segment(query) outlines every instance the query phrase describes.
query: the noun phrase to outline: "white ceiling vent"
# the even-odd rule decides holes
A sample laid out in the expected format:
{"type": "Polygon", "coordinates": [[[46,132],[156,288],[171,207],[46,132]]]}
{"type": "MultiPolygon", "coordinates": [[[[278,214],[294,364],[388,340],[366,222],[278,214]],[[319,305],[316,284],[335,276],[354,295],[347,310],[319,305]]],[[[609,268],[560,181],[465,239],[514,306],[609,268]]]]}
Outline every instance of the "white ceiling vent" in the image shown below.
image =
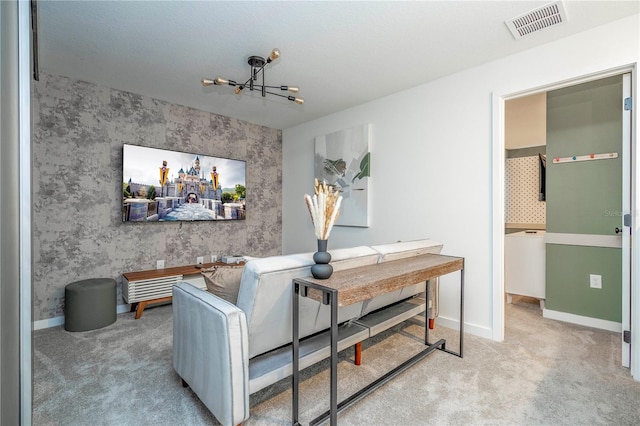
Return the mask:
{"type": "Polygon", "coordinates": [[[566,21],[566,15],[561,1],[557,1],[535,9],[517,17],[506,21],[505,22],[515,39],[519,39],[523,37],[552,26],[560,24],[566,21]]]}

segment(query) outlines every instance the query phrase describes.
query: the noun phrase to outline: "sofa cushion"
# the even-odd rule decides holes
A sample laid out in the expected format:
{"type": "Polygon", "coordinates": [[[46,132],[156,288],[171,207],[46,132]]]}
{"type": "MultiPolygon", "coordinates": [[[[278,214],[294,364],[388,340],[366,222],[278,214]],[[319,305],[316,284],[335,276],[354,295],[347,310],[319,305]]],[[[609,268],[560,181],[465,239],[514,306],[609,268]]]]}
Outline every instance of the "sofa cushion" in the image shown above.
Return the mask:
{"type": "MultiPolygon", "coordinates": [[[[311,252],[255,259],[246,263],[238,295],[237,306],[245,312],[248,324],[251,344],[250,349],[250,358],[291,342],[292,304],[292,279],[310,277],[310,268],[314,263],[311,252]]],[[[300,336],[304,337],[328,328],[330,319],[329,307],[308,298],[300,298],[300,336]]],[[[369,247],[361,246],[342,249],[328,250],[332,256],[331,264],[335,271],[360,266],[377,264],[379,254],[369,247]]],[[[338,313],[339,322],[357,318],[361,312],[362,302],[340,309],[338,313]]]]}
{"type": "Polygon", "coordinates": [[[200,270],[204,280],[208,291],[223,299],[235,304],[237,303],[238,292],[244,267],[243,265],[222,265],[200,270]]]}
{"type": "Polygon", "coordinates": [[[428,239],[422,239],[420,240],[408,241],[404,242],[400,241],[396,243],[372,246],[373,249],[380,253],[380,257],[379,262],[390,261],[430,253],[437,254],[441,252],[443,245],[442,243],[428,239]]]}
{"type": "MultiPolygon", "coordinates": [[[[372,246],[379,254],[379,263],[401,259],[430,253],[439,254],[442,248],[442,243],[429,239],[418,240],[392,243],[383,245],[372,246]]],[[[368,301],[363,305],[362,316],[388,305],[424,292],[426,285],[424,281],[413,286],[407,287],[400,290],[382,295],[372,300],[368,301]]]]}

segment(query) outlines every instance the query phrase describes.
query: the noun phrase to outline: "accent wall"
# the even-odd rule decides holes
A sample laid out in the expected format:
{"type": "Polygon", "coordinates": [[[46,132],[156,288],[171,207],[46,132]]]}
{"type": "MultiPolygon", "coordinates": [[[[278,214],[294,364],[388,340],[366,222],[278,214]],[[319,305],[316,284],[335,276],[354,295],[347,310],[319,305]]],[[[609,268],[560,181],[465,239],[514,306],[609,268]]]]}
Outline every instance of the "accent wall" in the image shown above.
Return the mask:
{"type": "Polygon", "coordinates": [[[198,256],[241,254],[256,256],[276,255],[281,253],[282,157],[282,135],[281,131],[186,107],[61,76],[40,72],[40,81],[34,82],[32,92],[33,122],[33,206],[32,210],[33,236],[33,319],[37,321],[63,316],[65,285],[78,280],[99,277],[115,278],[118,283],[119,303],[123,303],[120,293],[123,272],[154,269],[157,260],[165,260],[166,267],[193,264],[198,256]],[[218,222],[122,223],[122,147],[125,143],[199,154],[245,160],[247,165],[247,220],[218,222]]]}

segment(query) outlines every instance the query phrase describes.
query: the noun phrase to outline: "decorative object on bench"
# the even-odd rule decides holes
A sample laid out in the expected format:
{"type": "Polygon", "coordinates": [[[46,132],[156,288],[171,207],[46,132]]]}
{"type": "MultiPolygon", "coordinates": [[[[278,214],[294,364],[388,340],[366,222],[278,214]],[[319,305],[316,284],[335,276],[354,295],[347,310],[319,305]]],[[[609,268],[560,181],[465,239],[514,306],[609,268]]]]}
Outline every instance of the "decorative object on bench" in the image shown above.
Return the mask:
{"type": "Polygon", "coordinates": [[[333,268],[329,263],[331,259],[331,255],[327,252],[327,241],[333,226],[338,217],[342,198],[334,188],[324,182],[319,183],[318,179],[314,179],[314,196],[312,197],[307,194],[304,196],[314,227],[316,237],[318,241],[318,251],[314,254],[313,259],[316,264],[311,267],[311,272],[314,277],[318,279],[328,279],[333,272],[333,268]]]}
{"type": "Polygon", "coordinates": [[[243,256],[240,256],[237,255],[233,256],[222,256],[220,260],[224,263],[231,264],[237,264],[244,261],[245,260],[243,256]]]}

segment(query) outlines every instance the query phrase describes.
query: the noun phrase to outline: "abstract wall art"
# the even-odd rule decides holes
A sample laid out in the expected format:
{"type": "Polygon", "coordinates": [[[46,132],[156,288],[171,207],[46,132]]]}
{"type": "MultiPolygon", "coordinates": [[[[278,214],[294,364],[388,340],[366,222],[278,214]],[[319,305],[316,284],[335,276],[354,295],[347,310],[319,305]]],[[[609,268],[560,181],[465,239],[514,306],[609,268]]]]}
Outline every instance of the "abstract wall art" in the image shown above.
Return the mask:
{"type": "Polygon", "coordinates": [[[314,167],[315,177],[331,185],[340,192],[343,198],[340,215],[335,225],[340,226],[369,227],[369,219],[370,159],[370,143],[371,127],[369,123],[319,136],[315,138],[315,162],[314,167]]]}

